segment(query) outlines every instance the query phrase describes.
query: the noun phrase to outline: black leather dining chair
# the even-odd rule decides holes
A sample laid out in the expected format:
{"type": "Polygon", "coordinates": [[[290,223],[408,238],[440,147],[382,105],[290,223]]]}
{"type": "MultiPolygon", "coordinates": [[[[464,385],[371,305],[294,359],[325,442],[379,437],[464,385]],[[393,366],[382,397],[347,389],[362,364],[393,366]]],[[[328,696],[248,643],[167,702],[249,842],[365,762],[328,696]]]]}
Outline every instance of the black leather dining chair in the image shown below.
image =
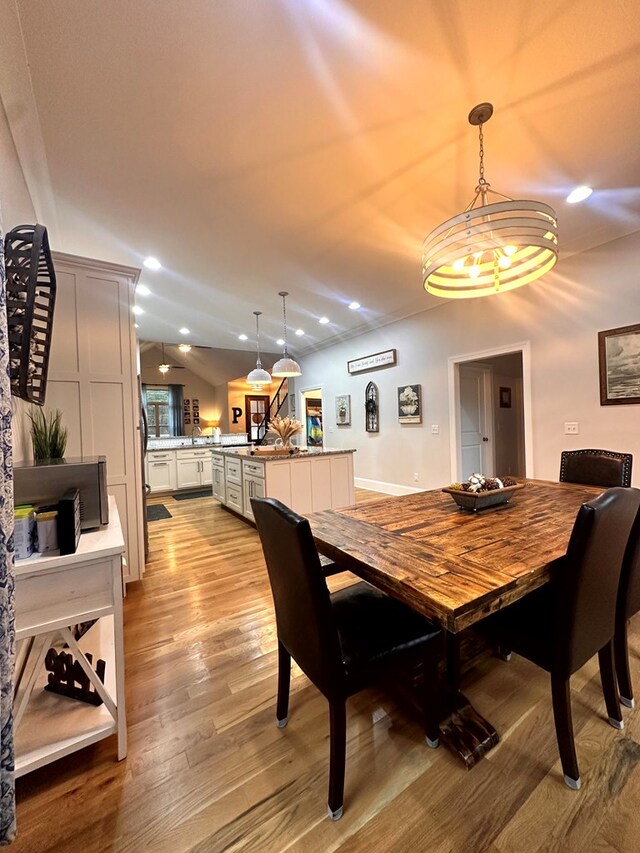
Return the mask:
{"type": "Polygon", "coordinates": [[[581,786],[573,732],[570,695],[570,677],[597,653],[603,690],[609,722],[616,728],[624,728],[614,670],[613,640],[616,621],[616,607],[621,570],[628,540],[640,508],[640,490],[614,487],[579,508],[566,555],[555,564],[550,582],[480,623],[478,627],[493,638],[550,673],[556,735],[566,784],[575,790],[581,786]]]}
{"type": "Polygon", "coordinates": [[[640,611],[640,513],[631,532],[625,555],[621,575],[618,596],[614,642],[615,663],[621,703],[632,709],[635,705],[630,671],[628,645],[628,622],[630,618],[640,611]]]}
{"type": "Polygon", "coordinates": [[[439,742],[439,712],[438,665],[441,654],[441,630],[418,613],[361,581],[334,593],[329,593],[308,521],[274,499],[253,497],[251,503],[266,562],[275,608],[278,642],[278,686],[276,722],[281,729],[288,721],[291,657],[328,700],[330,716],[330,758],[328,812],[333,821],[342,817],[346,750],[346,698],[369,686],[380,676],[393,671],[402,660],[421,662],[424,668],[422,704],[428,746],[436,748],[439,742]]]}
{"type": "Polygon", "coordinates": [[[559,478],[560,482],[599,486],[606,488],[618,486],[629,487],[631,483],[631,475],[633,458],[632,454],[596,449],[578,449],[561,452],[561,461],[559,478]]]}

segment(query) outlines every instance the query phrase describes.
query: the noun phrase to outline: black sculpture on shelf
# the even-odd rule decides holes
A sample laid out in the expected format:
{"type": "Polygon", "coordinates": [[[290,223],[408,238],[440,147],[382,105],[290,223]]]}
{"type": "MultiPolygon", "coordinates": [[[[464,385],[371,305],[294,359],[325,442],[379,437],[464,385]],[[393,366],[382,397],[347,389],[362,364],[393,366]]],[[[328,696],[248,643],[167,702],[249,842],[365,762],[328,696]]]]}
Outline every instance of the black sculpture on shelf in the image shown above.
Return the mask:
{"type": "Polygon", "coordinates": [[[365,399],[365,410],[366,432],[378,432],[379,428],[378,423],[378,390],[376,385],[372,381],[366,386],[365,399]]]}
{"type": "MultiPolygon", "coordinates": [[[[78,661],[74,661],[73,656],[67,652],[58,652],[53,648],[49,648],[45,658],[45,668],[51,673],[48,677],[48,682],[45,686],[45,690],[79,700],[97,706],[101,705],[103,700],[97,692],[92,689],[91,682],[89,678],[78,661]]],[[[104,683],[106,662],[99,658],[96,665],[96,673],[101,682],[104,683]]],[[[85,656],[89,664],[92,664],[92,655],[88,652],[85,656]]]]}
{"type": "Polygon", "coordinates": [[[6,276],[6,293],[11,393],[16,396],[38,405],[44,405],[56,291],[56,278],[48,240],[47,229],[41,225],[20,225],[8,232],[5,237],[4,247],[6,276]]]}

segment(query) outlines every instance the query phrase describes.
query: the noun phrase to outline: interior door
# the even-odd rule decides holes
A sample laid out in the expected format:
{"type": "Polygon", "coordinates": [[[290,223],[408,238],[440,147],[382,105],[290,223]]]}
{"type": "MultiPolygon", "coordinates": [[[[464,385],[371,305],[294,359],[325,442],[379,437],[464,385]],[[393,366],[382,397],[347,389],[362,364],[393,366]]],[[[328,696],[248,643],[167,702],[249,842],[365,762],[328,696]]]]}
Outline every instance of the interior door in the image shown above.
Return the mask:
{"type": "Polygon", "coordinates": [[[250,442],[254,443],[264,438],[266,430],[266,425],[262,426],[265,416],[269,409],[270,399],[268,395],[245,395],[245,404],[246,431],[250,442]]]}
{"type": "Polygon", "coordinates": [[[465,480],[473,473],[480,472],[487,476],[494,476],[493,465],[493,454],[491,444],[491,387],[490,383],[491,372],[486,368],[461,364],[459,368],[460,436],[460,479],[465,480]]]}

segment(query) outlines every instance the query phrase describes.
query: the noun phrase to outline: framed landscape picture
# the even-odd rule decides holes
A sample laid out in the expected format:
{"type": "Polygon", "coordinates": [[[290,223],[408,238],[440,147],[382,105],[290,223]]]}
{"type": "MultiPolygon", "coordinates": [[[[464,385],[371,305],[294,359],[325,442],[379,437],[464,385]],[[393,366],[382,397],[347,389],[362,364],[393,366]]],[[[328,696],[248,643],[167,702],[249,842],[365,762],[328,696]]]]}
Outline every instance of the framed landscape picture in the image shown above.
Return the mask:
{"type": "Polygon", "coordinates": [[[406,385],[398,388],[398,418],[400,423],[422,423],[421,398],[421,385],[406,385]]]}
{"type": "Polygon", "coordinates": [[[599,348],[600,396],[601,405],[628,404],[640,404],[640,324],[598,332],[599,348]]]}
{"type": "Polygon", "coordinates": [[[351,410],[350,395],[341,395],[336,397],[336,425],[351,425],[351,410]]]}

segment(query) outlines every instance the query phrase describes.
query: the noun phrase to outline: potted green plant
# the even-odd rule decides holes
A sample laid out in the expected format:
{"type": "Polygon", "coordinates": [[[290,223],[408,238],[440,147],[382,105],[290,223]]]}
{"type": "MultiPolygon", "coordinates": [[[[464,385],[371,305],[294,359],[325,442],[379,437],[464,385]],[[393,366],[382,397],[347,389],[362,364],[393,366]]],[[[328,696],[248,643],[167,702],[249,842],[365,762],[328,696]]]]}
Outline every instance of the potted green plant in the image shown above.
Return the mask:
{"type": "Polygon", "coordinates": [[[52,411],[39,408],[33,408],[27,413],[31,423],[31,435],[35,462],[50,459],[60,459],[64,457],[68,435],[68,429],[62,425],[62,412],[58,409],[52,411]]]}

